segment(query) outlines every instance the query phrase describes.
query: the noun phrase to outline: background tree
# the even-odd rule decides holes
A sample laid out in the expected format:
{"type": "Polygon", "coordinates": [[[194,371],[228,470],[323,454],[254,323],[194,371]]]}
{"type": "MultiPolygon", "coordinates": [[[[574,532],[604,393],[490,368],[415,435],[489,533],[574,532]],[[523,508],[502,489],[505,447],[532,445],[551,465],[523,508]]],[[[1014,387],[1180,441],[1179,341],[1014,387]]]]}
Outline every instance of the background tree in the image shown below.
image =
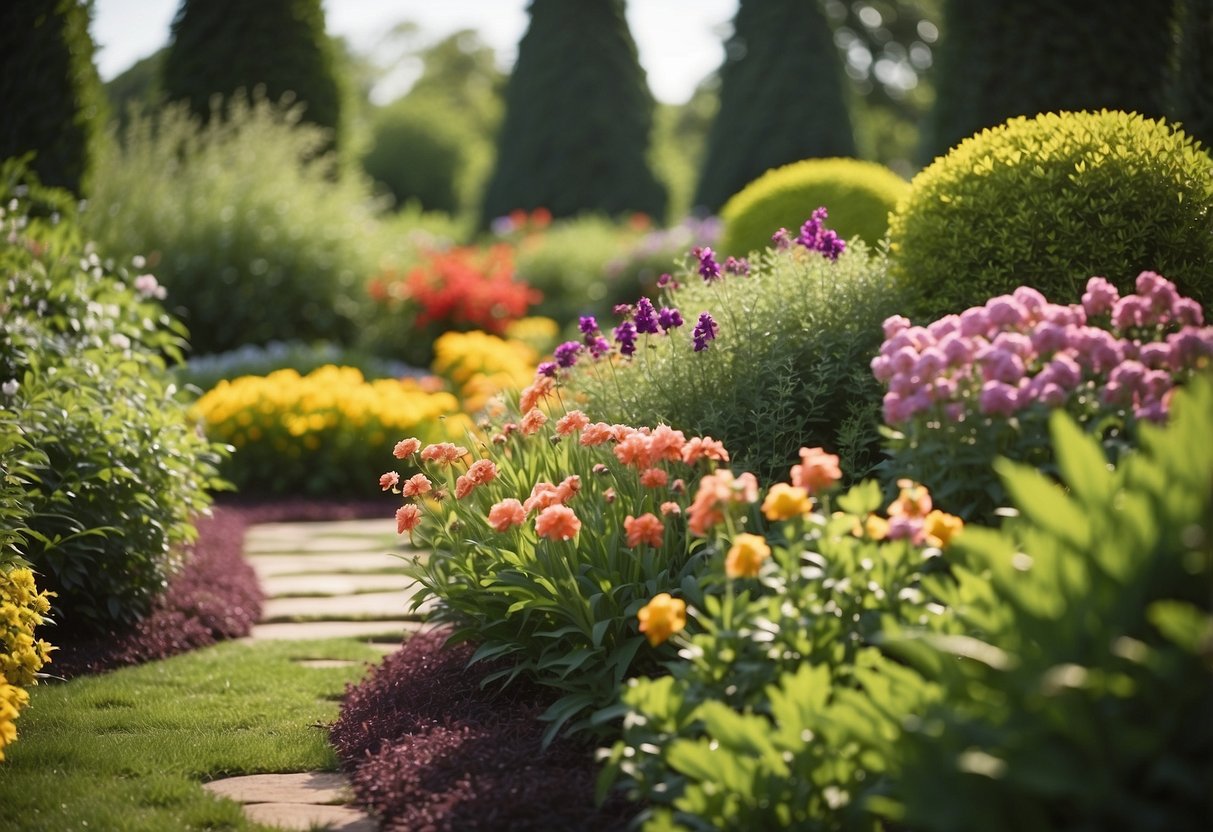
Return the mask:
{"type": "Polygon", "coordinates": [[[664,221],[667,195],[651,169],[647,158],[654,105],[626,20],[623,0],[531,0],[529,26],[519,45],[517,60],[506,89],[506,111],[497,142],[497,158],[481,209],[481,225],[515,209],[548,208],[556,218],[594,212],[617,215],[638,210],[664,221]]]}
{"type": "Polygon", "coordinates": [[[937,100],[924,126],[919,160],[925,162],[945,152],[961,139],[1018,115],[1031,116],[1049,111],[1111,109],[1132,111],[1154,119],[1167,111],[1168,70],[1173,46],[1172,15],[1176,0],[1159,0],[1144,11],[1140,0],[1027,0],[1011,3],[1000,0],[945,0],[937,77],[937,100]]]}
{"type": "Polygon", "coordinates": [[[261,84],[269,100],[278,101],[288,92],[305,105],[304,120],[333,130],[334,144],[340,145],[342,130],[341,106],[343,96],[335,66],[333,47],[325,33],[325,22],[320,0],[183,0],[172,26],[171,42],[164,61],[164,90],[168,101],[187,100],[193,112],[205,119],[209,118],[212,95],[227,97],[242,87],[250,93],[261,84]]]}
{"type": "Polygon", "coordinates": [[[91,0],[24,0],[5,4],[0,12],[0,113],[0,159],[36,152],[32,167],[44,185],[68,188],[79,196],[83,193],[100,129],[105,119],[105,101],[97,71],[93,62],[94,46],[88,29],[92,6],[91,0]]]}
{"type": "Polygon", "coordinates": [[[1213,0],[1180,0],[1177,12],[1177,27],[1180,32],[1177,59],[1177,74],[1173,101],[1173,117],[1182,123],[1184,131],[1200,141],[1208,152],[1213,152],[1213,0]]]}
{"type": "Polygon", "coordinates": [[[726,57],[720,72],[720,105],[709,134],[706,154],[694,200],[696,206],[715,213],[731,195],[769,169],[810,157],[855,156],[856,146],[844,95],[842,68],[827,20],[816,3],[799,0],[741,0],[734,21],[734,30],[726,44],[726,57]]]}

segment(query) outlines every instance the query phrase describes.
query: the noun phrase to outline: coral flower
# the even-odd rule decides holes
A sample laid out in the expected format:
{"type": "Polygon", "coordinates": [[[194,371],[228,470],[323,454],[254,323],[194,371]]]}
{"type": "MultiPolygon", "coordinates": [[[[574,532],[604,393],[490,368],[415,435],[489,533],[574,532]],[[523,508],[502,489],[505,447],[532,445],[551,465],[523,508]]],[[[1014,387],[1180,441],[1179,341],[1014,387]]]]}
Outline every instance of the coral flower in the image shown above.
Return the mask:
{"type": "Polygon", "coordinates": [[[418,473],[406,480],[402,488],[402,494],[406,497],[412,497],[424,494],[432,490],[432,483],[424,474],[418,473]]]}
{"type": "Polygon", "coordinates": [[[581,527],[581,523],[572,509],[562,505],[551,505],[541,511],[537,517],[535,523],[536,534],[552,540],[570,540],[577,535],[581,527]]]}
{"type": "Polygon", "coordinates": [[[557,435],[564,436],[580,431],[589,425],[589,419],[581,410],[574,410],[569,412],[557,421],[555,429],[557,435]]]}
{"type": "Polygon", "coordinates": [[[812,501],[805,488],[789,485],[785,483],[777,483],[770,488],[762,506],[763,513],[769,521],[786,520],[807,514],[812,508],[812,501]]]}
{"type": "Polygon", "coordinates": [[[539,376],[531,385],[523,389],[520,395],[519,407],[521,411],[528,412],[551,393],[555,386],[554,380],[547,376],[539,376]]]}
{"type": "Polygon", "coordinates": [[[537,432],[548,420],[546,414],[534,407],[527,411],[520,423],[520,429],[523,435],[531,435],[537,432]]]}
{"type": "Polygon", "coordinates": [[[628,515],[624,522],[627,547],[634,548],[647,544],[657,549],[661,546],[663,537],[664,527],[660,519],[651,513],[645,513],[638,517],[628,515]]]}
{"type": "Polygon", "coordinates": [[[545,509],[549,506],[562,502],[560,492],[556,486],[545,481],[539,481],[533,487],[530,495],[523,505],[526,512],[545,509]]]}
{"type": "Polygon", "coordinates": [[[688,464],[693,464],[702,458],[722,462],[729,462],[729,456],[728,451],[720,441],[706,437],[693,437],[685,442],[681,450],[682,460],[688,464]]]}
{"type": "Polygon", "coordinates": [[[937,510],[931,510],[924,519],[924,529],[926,533],[926,542],[930,545],[942,549],[946,548],[950,543],[963,529],[963,521],[959,517],[937,510]]]}
{"type": "Polygon", "coordinates": [[[651,646],[656,646],[664,642],[672,635],[683,630],[686,625],[686,603],[680,599],[675,599],[668,593],[660,593],[651,599],[649,603],[638,611],[639,629],[646,637],[651,646]]]}
{"type": "Polygon", "coordinates": [[[559,502],[565,503],[580,491],[581,485],[581,478],[577,475],[570,475],[563,480],[556,488],[556,496],[559,502]]]}
{"type": "Polygon", "coordinates": [[[669,501],[661,503],[660,510],[663,516],[676,515],[680,515],[682,512],[681,506],[676,502],[669,501]]]}
{"type": "Polygon", "coordinates": [[[426,461],[432,461],[442,464],[450,464],[467,455],[468,451],[465,447],[455,445],[449,442],[442,442],[426,446],[421,452],[421,460],[426,461]]]}
{"type": "Polygon", "coordinates": [[[379,484],[382,490],[387,491],[397,486],[399,482],[399,473],[392,471],[382,474],[379,480],[379,484]]]}
{"type": "Polygon", "coordinates": [[[580,445],[590,447],[603,444],[614,439],[615,435],[613,427],[603,422],[597,422],[586,426],[582,430],[580,440],[580,445]]]}
{"type": "Polygon", "coordinates": [[[642,472],[639,479],[642,486],[649,488],[663,488],[668,484],[669,478],[668,474],[664,469],[656,468],[648,468],[642,472]]]}
{"type": "Polygon", "coordinates": [[[898,517],[913,518],[925,518],[932,509],[932,501],[928,490],[923,486],[909,479],[902,479],[897,482],[900,492],[899,496],[889,507],[887,513],[890,518],[898,517]]]}
{"type": "Polygon", "coordinates": [[[403,459],[417,452],[421,446],[421,442],[415,438],[407,438],[395,444],[393,451],[393,456],[400,459],[403,459]]]}
{"type": "Polygon", "coordinates": [[[726,575],[730,578],[751,577],[756,577],[759,573],[762,564],[771,554],[771,550],[763,537],[757,535],[744,533],[737,536],[727,554],[725,564],[726,575]]]}
{"type": "Polygon", "coordinates": [[[525,520],[526,512],[521,502],[514,498],[507,498],[493,505],[490,509],[488,516],[489,525],[497,532],[504,532],[512,527],[521,525],[525,520]]]}
{"type": "Polygon", "coordinates": [[[653,460],[663,460],[676,461],[681,459],[681,453],[686,441],[683,431],[676,430],[666,425],[659,425],[653,430],[649,440],[649,451],[653,460]]]}
{"type": "Polygon", "coordinates": [[[633,430],[621,439],[614,449],[615,455],[622,464],[635,466],[642,469],[650,466],[652,459],[650,448],[650,437],[638,431],[633,430]]]}
{"type": "Polygon", "coordinates": [[[462,499],[472,492],[477,485],[476,481],[471,478],[466,474],[459,476],[456,481],[455,488],[455,495],[457,499],[462,499]]]}
{"type": "Polygon", "coordinates": [[[839,465],[839,457],[825,452],[821,447],[800,449],[801,462],[791,468],[791,478],[793,485],[805,489],[809,495],[815,495],[840,480],[842,475],[839,465]]]}
{"type": "Polygon", "coordinates": [[[396,512],[397,533],[402,534],[406,532],[411,533],[419,525],[421,518],[421,509],[415,504],[410,503],[399,508],[396,512]]]}
{"type": "Polygon", "coordinates": [[[470,465],[466,475],[471,481],[477,485],[483,485],[491,482],[497,478],[498,474],[497,466],[490,459],[479,459],[470,465]]]}

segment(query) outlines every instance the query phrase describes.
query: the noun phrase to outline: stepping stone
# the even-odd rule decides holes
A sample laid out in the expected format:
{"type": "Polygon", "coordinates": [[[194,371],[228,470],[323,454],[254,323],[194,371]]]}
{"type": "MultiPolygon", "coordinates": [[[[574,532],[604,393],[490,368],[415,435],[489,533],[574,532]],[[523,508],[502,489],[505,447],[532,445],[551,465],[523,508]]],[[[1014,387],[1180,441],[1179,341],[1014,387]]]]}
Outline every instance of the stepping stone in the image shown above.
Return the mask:
{"type": "Polygon", "coordinates": [[[279,575],[337,572],[352,573],[389,570],[398,571],[404,566],[405,560],[385,553],[372,553],[361,552],[344,554],[275,554],[251,555],[246,557],[260,578],[279,575]]]}
{"type": "Polygon", "coordinates": [[[375,518],[362,520],[257,524],[249,528],[246,533],[246,541],[256,543],[263,541],[305,540],[320,536],[360,537],[367,539],[389,540],[395,543],[400,539],[396,534],[395,521],[389,510],[384,518],[375,518]]]}
{"type": "Polygon", "coordinates": [[[415,583],[407,575],[389,573],[351,574],[316,573],[312,574],[271,576],[261,579],[261,586],[268,596],[275,598],[287,596],[326,596],[349,595],[374,591],[405,590],[415,583]]]}
{"type": "Polygon", "coordinates": [[[350,660],[330,659],[300,659],[295,661],[295,663],[305,667],[318,669],[335,668],[355,666],[363,663],[350,660]]]}
{"type": "Polygon", "coordinates": [[[320,621],[297,623],[269,623],[255,625],[249,637],[253,640],[320,640],[334,638],[364,638],[374,641],[392,641],[398,646],[405,635],[422,631],[425,625],[421,621],[394,620],[390,621],[320,621]]]}
{"type": "Polygon", "coordinates": [[[378,832],[380,825],[364,812],[347,806],[316,805],[281,803],[257,803],[243,806],[244,813],[252,822],[283,829],[307,832],[318,828],[333,832],[378,832]]]}
{"type": "Polygon", "coordinates": [[[338,804],[349,802],[351,796],[345,775],[337,772],[305,772],[301,773],[245,775],[216,780],[203,784],[203,788],[218,796],[245,803],[281,802],[285,803],[338,804]]]}
{"type": "Polygon", "coordinates": [[[264,603],[261,623],[272,623],[294,621],[346,619],[355,620],[392,619],[412,616],[409,599],[420,589],[415,583],[410,590],[318,597],[271,598],[264,603]]]}

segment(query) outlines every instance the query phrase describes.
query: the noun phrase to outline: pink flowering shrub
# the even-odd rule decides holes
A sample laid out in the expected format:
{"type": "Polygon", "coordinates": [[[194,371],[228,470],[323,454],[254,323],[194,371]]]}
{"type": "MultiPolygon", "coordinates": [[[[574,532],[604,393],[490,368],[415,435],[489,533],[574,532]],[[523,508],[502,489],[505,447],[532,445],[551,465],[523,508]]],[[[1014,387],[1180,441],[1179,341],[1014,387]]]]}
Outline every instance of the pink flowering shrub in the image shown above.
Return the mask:
{"type": "Polygon", "coordinates": [[[1054,304],[1029,286],[921,327],[897,315],[884,321],[885,341],[870,367],[885,389],[883,401],[888,471],[926,483],[944,504],[970,519],[989,518],[1005,497],[989,465],[999,455],[1052,471],[1055,465],[1046,427],[1050,412],[1064,408],[1101,441],[1111,462],[1134,443],[1139,421],[1164,422],[1173,391],[1213,357],[1213,327],[1205,326],[1200,304],[1179,295],[1171,281],[1149,271],[1137,277],[1136,293],[1122,297],[1105,278],[1091,277],[1079,304],[1054,304]]]}

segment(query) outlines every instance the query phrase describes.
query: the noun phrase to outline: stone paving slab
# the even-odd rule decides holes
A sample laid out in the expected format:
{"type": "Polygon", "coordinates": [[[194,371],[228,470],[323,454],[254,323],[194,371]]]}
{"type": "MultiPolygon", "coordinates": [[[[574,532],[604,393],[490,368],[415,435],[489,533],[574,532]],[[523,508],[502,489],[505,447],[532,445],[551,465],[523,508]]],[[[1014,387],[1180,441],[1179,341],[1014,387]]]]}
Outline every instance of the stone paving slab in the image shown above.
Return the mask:
{"type": "Polygon", "coordinates": [[[270,598],[264,604],[261,621],[268,624],[289,621],[326,620],[364,620],[381,619],[390,620],[412,615],[409,599],[420,589],[415,585],[406,590],[320,597],[300,597],[270,598]]]}
{"type": "Polygon", "coordinates": [[[249,640],[319,640],[333,638],[364,638],[374,641],[391,641],[397,648],[405,634],[412,634],[424,630],[424,622],[405,620],[386,621],[324,621],[258,624],[253,627],[249,640]]]}
{"type": "Polygon", "coordinates": [[[400,570],[406,561],[385,552],[379,553],[358,552],[345,554],[272,554],[252,555],[245,557],[260,578],[288,575],[319,573],[362,573],[386,570],[400,570]]]}
{"type": "Polygon", "coordinates": [[[373,591],[406,590],[414,585],[413,580],[404,574],[396,573],[345,574],[335,573],[300,574],[268,576],[262,579],[261,584],[266,594],[273,598],[293,596],[330,596],[351,595],[373,591]]]}
{"type": "Polygon", "coordinates": [[[244,775],[217,780],[202,784],[206,790],[216,795],[245,803],[278,802],[320,804],[339,804],[348,802],[351,796],[345,776],[336,772],[309,772],[301,773],[244,775]]]}
{"type": "Polygon", "coordinates": [[[281,803],[257,803],[243,806],[244,814],[253,822],[288,830],[298,830],[305,832],[319,828],[332,832],[377,832],[380,827],[370,816],[360,810],[345,806],[314,805],[281,803]]]}

